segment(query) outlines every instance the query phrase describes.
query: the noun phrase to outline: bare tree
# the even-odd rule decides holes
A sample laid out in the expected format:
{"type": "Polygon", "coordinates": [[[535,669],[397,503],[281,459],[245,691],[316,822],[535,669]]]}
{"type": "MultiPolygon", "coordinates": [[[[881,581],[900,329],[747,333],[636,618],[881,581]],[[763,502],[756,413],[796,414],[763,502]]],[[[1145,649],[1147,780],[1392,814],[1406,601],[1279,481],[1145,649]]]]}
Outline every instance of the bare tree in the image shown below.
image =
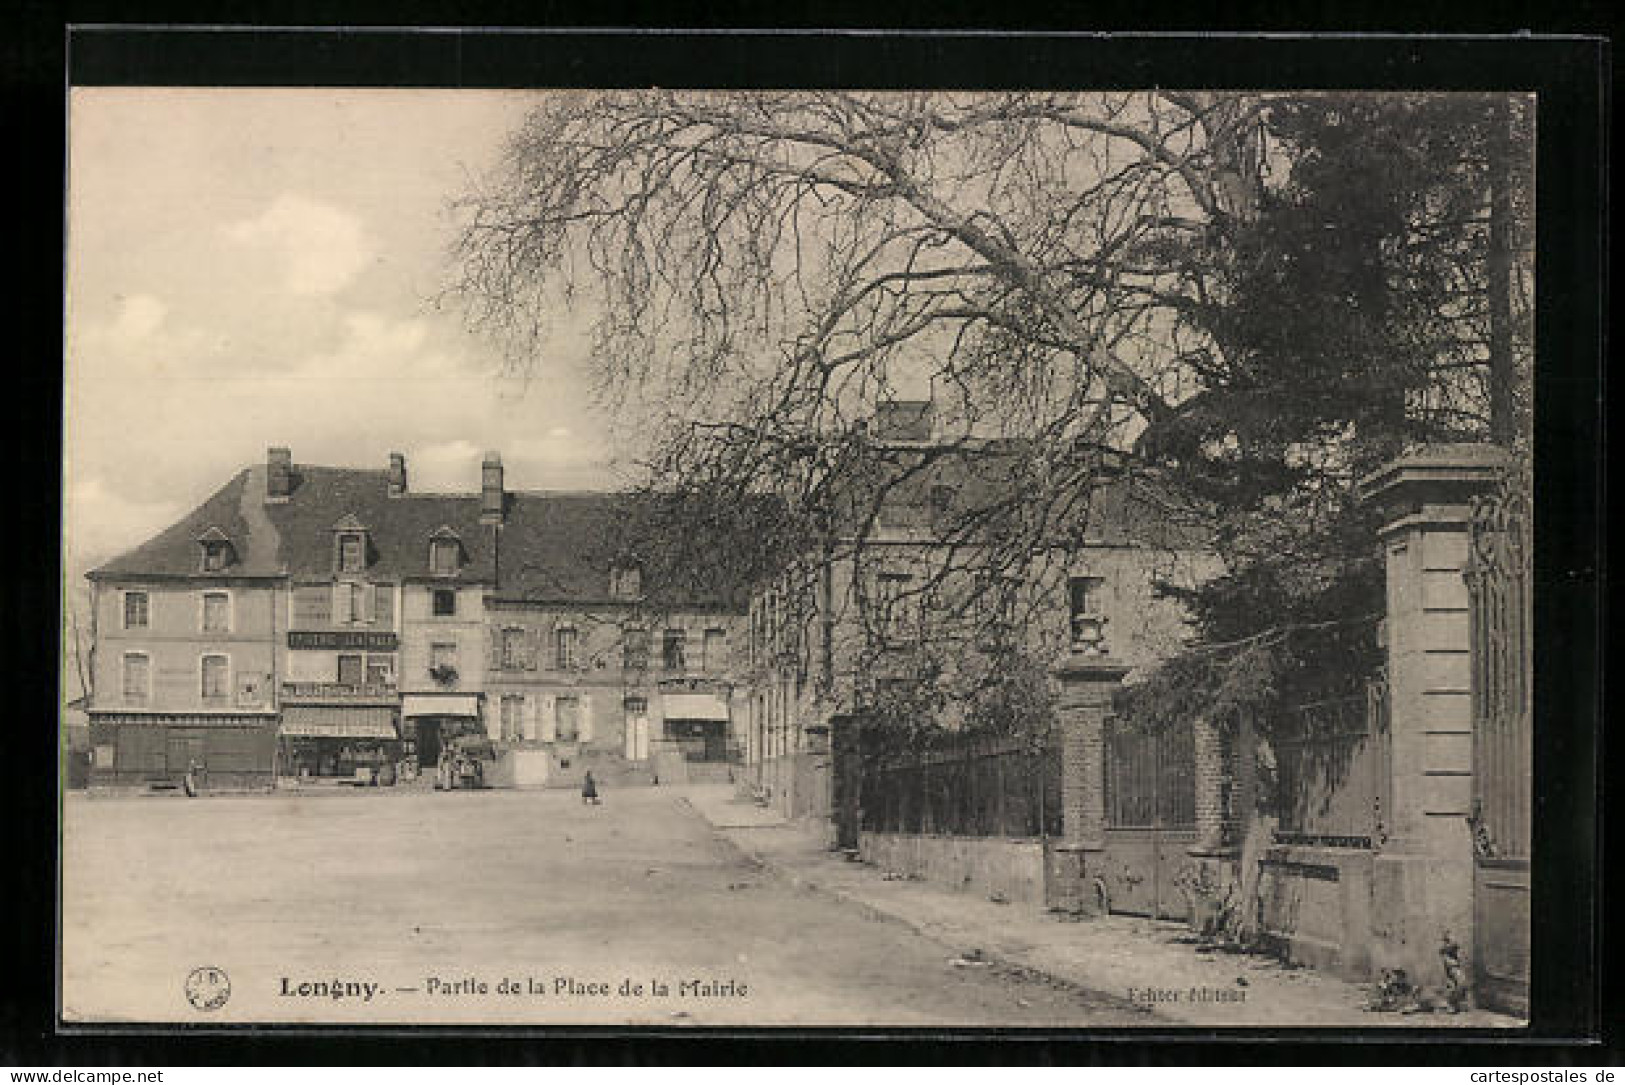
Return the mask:
{"type": "MultiPolygon", "coordinates": [[[[1271,289],[1282,279],[1269,247],[1291,230],[1263,214],[1296,165],[1296,148],[1271,135],[1275,96],[1224,93],[680,93],[675,91],[558,94],[545,97],[512,139],[499,169],[458,204],[462,215],[453,288],[474,325],[506,344],[510,362],[526,371],[547,347],[552,319],[565,307],[591,318],[593,369],[626,426],[652,489],[707,499],[698,504],[724,520],[732,506],[751,521],[723,537],[751,539],[759,572],[781,567],[785,549],[855,557],[900,496],[915,506],[945,471],[963,482],[961,499],[932,512],[933,572],[914,581],[923,597],[942,595],[957,571],[971,576],[969,598],[1011,576],[1031,581],[1033,562],[1063,557],[1084,542],[1096,489],[1105,478],[1150,476],[1140,496],[1159,516],[1199,520],[1210,510],[1177,487],[1157,485],[1156,468],[1185,472],[1200,461],[1220,482],[1233,465],[1262,464],[1271,485],[1295,487],[1302,505],[1255,501],[1254,552],[1279,551],[1292,521],[1330,515],[1356,468],[1337,404],[1326,405],[1360,381],[1377,389],[1368,415],[1355,416],[1400,433],[1412,398],[1430,374],[1387,374],[1356,359],[1330,375],[1346,382],[1318,397],[1292,384],[1294,356],[1272,358],[1257,325],[1268,322],[1245,292],[1271,289]],[[929,397],[940,416],[930,445],[890,441],[863,425],[880,405],[929,397]],[[1282,392],[1315,406],[1294,428],[1273,425],[1282,392]],[[773,494],[783,515],[755,531],[761,508],[738,499],[773,494]]],[[[1377,233],[1309,240],[1349,251],[1350,279],[1371,297],[1353,297],[1360,328],[1382,325],[1391,275],[1383,278],[1392,241],[1377,233]]],[[[998,610],[965,602],[963,582],[951,594],[965,613],[998,610]]],[[[1358,342],[1374,358],[1393,340],[1358,342]]],[[[1400,147],[1375,148],[1411,169],[1400,147]]],[[[1290,284],[1268,300],[1291,307],[1290,284]]]]}

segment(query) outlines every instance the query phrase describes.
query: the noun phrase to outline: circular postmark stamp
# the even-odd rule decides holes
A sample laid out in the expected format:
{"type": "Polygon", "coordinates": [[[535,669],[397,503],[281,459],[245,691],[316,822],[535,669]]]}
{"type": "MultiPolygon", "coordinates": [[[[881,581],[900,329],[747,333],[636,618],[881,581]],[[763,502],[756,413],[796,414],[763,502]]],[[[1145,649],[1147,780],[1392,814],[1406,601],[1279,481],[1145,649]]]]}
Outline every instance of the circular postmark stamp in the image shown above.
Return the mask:
{"type": "Polygon", "coordinates": [[[193,970],[186,978],[184,989],[188,1001],[198,1010],[207,1012],[219,1009],[229,999],[231,988],[229,979],[224,970],[213,966],[202,966],[193,970]]]}

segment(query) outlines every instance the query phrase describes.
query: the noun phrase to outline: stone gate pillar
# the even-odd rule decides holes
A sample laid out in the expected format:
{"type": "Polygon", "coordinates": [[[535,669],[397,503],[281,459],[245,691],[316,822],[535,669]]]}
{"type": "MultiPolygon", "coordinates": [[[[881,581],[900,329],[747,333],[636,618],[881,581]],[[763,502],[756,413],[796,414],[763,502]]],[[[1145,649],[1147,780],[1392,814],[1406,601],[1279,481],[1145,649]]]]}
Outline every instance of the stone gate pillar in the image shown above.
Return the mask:
{"type": "Polygon", "coordinates": [[[1379,505],[1385,520],[1380,536],[1386,567],[1385,631],[1390,707],[1390,753],[1380,851],[1373,864],[1372,907],[1374,941],[1371,960],[1374,968],[1404,968],[1411,978],[1434,987],[1443,979],[1439,948],[1446,931],[1466,955],[1472,948],[1473,848],[1467,818],[1471,814],[1473,747],[1467,589],[1462,574],[1468,551],[1468,528],[1472,499],[1495,488],[1505,463],[1505,452],[1490,445],[1431,445],[1394,461],[1361,481],[1362,497],[1379,505]]]}
{"type": "Polygon", "coordinates": [[[1062,840],[1051,843],[1047,859],[1046,902],[1048,906],[1093,913],[1099,902],[1090,888],[1105,841],[1105,724],[1114,694],[1130,667],[1111,657],[1098,639],[1092,642],[1080,641],[1052,671],[1061,685],[1059,712],[1062,764],[1062,840]]]}

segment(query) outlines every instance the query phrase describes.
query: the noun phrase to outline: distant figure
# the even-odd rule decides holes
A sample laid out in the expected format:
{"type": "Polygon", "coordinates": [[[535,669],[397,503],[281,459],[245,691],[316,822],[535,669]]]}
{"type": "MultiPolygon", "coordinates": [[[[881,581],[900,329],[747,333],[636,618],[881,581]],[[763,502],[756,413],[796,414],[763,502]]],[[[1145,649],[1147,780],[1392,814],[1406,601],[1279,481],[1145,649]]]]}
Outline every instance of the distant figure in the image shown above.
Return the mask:
{"type": "Polygon", "coordinates": [[[190,759],[184,778],[184,789],[187,796],[195,798],[198,794],[198,776],[202,765],[195,759],[190,759]]]}
{"type": "Polygon", "coordinates": [[[581,793],[584,804],[598,805],[600,802],[596,782],[590,770],[584,776],[581,793]]]}

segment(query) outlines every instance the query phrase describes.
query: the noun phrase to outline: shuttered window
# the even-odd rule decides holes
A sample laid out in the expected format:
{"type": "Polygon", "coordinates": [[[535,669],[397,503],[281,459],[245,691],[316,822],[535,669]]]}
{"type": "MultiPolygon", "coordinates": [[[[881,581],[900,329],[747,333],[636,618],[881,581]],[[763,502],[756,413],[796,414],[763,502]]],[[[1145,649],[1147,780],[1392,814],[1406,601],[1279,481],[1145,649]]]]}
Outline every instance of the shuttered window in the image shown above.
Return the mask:
{"type": "Polygon", "coordinates": [[[210,592],[203,595],[202,628],[204,632],[220,633],[229,632],[229,598],[224,592],[210,592]]]}
{"type": "Polygon", "coordinates": [[[393,625],[394,617],[394,585],[384,584],[373,585],[374,597],[374,609],[373,613],[374,621],[380,625],[389,626],[393,625]]]}
{"type": "Polygon", "coordinates": [[[555,713],[556,723],[555,732],[557,740],[563,742],[575,742],[580,734],[580,699],[573,696],[560,696],[555,699],[555,713]]]}
{"type": "Polygon", "coordinates": [[[332,608],[332,593],[323,585],[296,586],[293,597],[293,625],[298,628],[308,628],[326,624],[331,620],[332,608]]]}
{"type": "Polygon", "coordinates": [[[123,658],[122,690],[125,701],[132,704],[145,704],[150,694],[150,661],[147,655],[140,653],[127,653],[123,658]]]}
{"type": "Polygon", "coordinates": [[[648,630],[634,628],[625,631],[623,645],[623,667],[628,670],[642,670],[648,668],[650,651],[650,635],[648,630]]]}
{"type": "Polygon", "coordinates": [[[500,703],[501,738],[506,741],[519,741],[522,737],[524,702],[523,695],[502,695],[500,703]]]}
{"type": "Polygon", "coordinates": [[[727,665],[726,653],[726,635],[724,630],[712,628],[705,631],[702,649],[701,669],[707,672],[719,672],[725,670],[727,665]]]}

